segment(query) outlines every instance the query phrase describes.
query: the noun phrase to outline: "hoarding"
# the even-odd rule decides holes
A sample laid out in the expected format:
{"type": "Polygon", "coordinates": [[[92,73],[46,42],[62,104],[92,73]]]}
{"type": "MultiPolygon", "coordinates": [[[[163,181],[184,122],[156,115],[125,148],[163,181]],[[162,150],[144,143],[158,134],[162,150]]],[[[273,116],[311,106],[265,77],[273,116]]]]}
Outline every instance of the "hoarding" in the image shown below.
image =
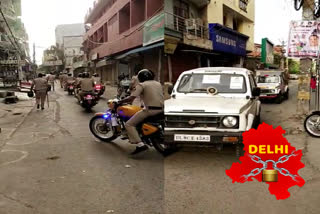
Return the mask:
{"type": "Polygon", "coordinates": [[[146,46],[160,41],[164,40],[164,26],[165,24],[164,13],[160,13],[162,14],[157,15],[149,20],[149,21],[145,23],[144,27],[143,38],[143,46],[146,46]]]}
{"type": "Polygon", "coordinates": [[[215,51],[219,51],[227,53],[229,53],[242,56],[246,56],[246,44],[249,37],[233,30],[216,23],[210,23],[209,26],[210,40],[212,41],[213,45],[213,50],[215,51]]]}
{"type": "Polygon", "coordinates": [[[261,61],[267,65],[270,65],[274,63],[273,45],[274,44],[267,39],[267,38],[263,38],[262,40],[261,51],[261,61]]]}
{"type": "Polygon", "coordinates": [[[290,24],[290,29],[288,45],[288,56],[291,57],[316,57],[319,49],[320,27],[320,22],[316,21],[292,21],[290,24]]]}
{"type": "Polygon", "coordinates": [[[62,61],[63,60],[58,60],[54,61],[47,61],[43,62],[43,66],[58,66],[63,64],[62,61]]]}

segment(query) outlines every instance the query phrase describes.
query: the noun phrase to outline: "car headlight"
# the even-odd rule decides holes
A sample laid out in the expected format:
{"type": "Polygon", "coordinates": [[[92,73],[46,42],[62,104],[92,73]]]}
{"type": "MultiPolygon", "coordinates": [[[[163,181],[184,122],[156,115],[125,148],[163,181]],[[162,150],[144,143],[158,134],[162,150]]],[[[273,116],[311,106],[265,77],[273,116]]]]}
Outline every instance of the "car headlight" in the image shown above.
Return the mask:
{"type": "Polygon", "coordinates": [[[228,116],[224,118],[222,122],[224,126],[228,128],[232,128],[236,126],[238,122],[238,119],[236,117],[230,116],[228,116]]]}

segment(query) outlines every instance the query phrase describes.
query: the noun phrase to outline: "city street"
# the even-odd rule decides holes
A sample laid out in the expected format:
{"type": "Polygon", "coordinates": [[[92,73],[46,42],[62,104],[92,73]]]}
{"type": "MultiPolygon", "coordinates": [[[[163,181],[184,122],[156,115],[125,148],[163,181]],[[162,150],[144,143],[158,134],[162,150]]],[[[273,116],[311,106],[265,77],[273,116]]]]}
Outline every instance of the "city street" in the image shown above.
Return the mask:
{"type": "MultiPolygon", "coordinates": [[[[298,172],[307,182],[302,188],[296,186],[290,189],[291,197],[283,201],[277,201],[274,195],[270,195],[267,184],[255,181],[242,184],[235,183],[225,174],[225,170],[230,168],[233,162],[239,161],[233,148],[226,148],[220,152],[213,148],[185,148],[165,159],[153,149],[134,157],[127,155],[135,148],[124,141],[118,140],[114,143],[103,143],[95,139],[91,134],[88,127],[89,120],[95,113],[106,109],[106,99],[102,99],[91,113],[87,113],[77,104],[76,99],[60,89],[56,92],[50,94],[50,107],[41,112],[31,107],[35,101],[23,101],[10,107],[20,114],[19,118],[11,112],[0,116],[0,126],[2,130],[0,145],[0,214],[29,214],[39,213],[43,214],[116,213],[144,213],[148,214],[201,213],[320,213],[320,191],[320,174],[320,144],[306,134],[303,127],[304,116],[297,116],[297,80],[290,83],[290,99],[280,104],[264,103],[262,107],[262,121],[275,127],[281,126],[288,132],[284,135],[290,143],[298,149],[303,149],[302,162],[307,166],[298,172]]],[[[106,94],[112,96],[107,89],[106,94]]]]}

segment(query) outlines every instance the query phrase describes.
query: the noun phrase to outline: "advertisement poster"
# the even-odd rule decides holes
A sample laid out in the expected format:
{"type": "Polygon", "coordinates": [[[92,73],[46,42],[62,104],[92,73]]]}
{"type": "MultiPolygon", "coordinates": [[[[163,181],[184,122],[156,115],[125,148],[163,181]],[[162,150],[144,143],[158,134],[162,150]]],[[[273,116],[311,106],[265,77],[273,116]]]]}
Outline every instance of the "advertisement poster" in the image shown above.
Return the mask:
{"type": "Polygon", "coordinates": [[[314,21],[292,21],[290,24],[290,29],[288,47],[288,56],[291,57],[315,57],[317,56],[317,52],[319,48],[320,26],[320,22],[314,21]]]}

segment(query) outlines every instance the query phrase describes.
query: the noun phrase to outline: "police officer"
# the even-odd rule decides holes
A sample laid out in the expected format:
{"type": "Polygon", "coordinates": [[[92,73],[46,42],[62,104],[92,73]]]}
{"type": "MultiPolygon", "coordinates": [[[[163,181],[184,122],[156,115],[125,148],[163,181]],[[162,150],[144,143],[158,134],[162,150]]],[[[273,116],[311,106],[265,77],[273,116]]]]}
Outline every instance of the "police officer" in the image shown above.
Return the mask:
{"type": "Polygon", "coordinates": [[[93,80],[90,76],[88,72],[84,72],[82,76],[82,78],[79,83],[80,89],[81,87],[81,91],[78,95],[78,98],[81,103],[83,96],[87,93],[93,93],[94,89],[94,85],[95,85],[93,80]]]}
{"type": "Polygon", "coordinates": [[[79,90],[80,85],[79,85],[82,78],[82,73],[79,73],[75,81],[76,91],[75,89],[75,94],[77,94],[79,90]]]}
{"type": "MultiPolygon", "coordinates": [[[[136,70],[134,74],[136,74],[132,77],[129,89],[131,94],[135,91],[136,87],[139,83],[138,76],[139,70],[136,70]]],[[[138,97],[136,97],[132,103],[132,105],[140,107],[143,107],[144,105],[141,98],[140,97],[139,95],[138,97]]]]}
{"type": "Polygon", "coordinates": [[[144,109],[136,113],[125,125],[128,133],[129,139],[132,144],[137,144],[136,150],[131,153],[133,155],[139,153],[148,149],[148,146],[143,143],[136,129],[137,125],[150,116],[154,116],[163,112],[164,98],[162,86],[160,83],[154,80],[154,75],[152,71],[147,69],[142,69],[144,70],[139,71],[138,76],[139,83],[136,87],[134,91],[131,96],[120,101],[119,100],[119,104],[126,103],[130,103],[137,97],[141,96],[145,105],[144,109]]]}
{"type": "Polygon", "coordinates": [[[67,90],[68,85],[70,85],[74,84],[76,79],[75,80],[75,76],[74,78],[71,73],[68,73],[67,75],[65,87],[65,90],[67,90]]]}
{"type": "Polygon", "coordinates": [[[92,75],[93,81],[94,79],[95,84],[101,84],[101,77],[100,79],[99,74],[95,73],[92,75]]]}
{"type": "Polygon", "coordinates": [[[51,85],[52,90],[55,91],[55,80],[56,82],[54,72],[52,72],[48,75],[47,80],[49,84],[50,85],[51,85]]]}
{"type": "Polygon", "coordinates": [[[44,105],[47,94],[48,87],[48,83],[46,79],[42,77],[45,76],[41,73],[39,73],[38,76],[38,78],[34,79],[31,87],[31,91],[34,90],[36,95],[36,99],[37,109],[39,109],[40,107],[40,102],[41,100],[41,110],[44,110],[44,105]]]}

